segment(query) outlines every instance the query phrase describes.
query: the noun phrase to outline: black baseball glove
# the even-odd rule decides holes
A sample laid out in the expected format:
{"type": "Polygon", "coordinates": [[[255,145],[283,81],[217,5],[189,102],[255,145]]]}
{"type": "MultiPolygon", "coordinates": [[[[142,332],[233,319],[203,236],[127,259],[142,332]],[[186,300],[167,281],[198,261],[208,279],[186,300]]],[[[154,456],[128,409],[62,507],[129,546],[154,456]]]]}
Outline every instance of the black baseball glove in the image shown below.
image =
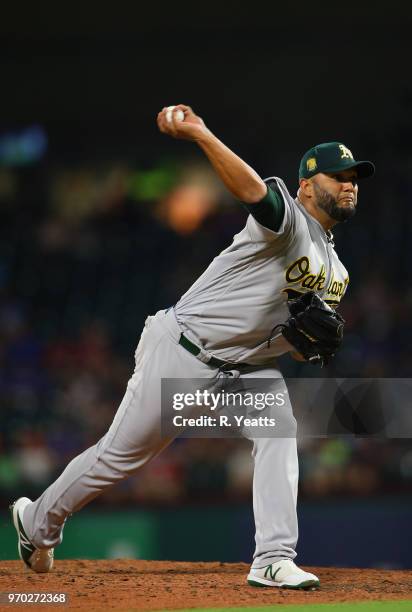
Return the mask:
{"type": "Polygon", "coordinates": [[[288,301],[288,307],[291,314],[285,324],[278,325],[272,330],[271,337],[280,328],[282,334],[291,345],[308,361],[312,364],[326,365],[339,349],[343,337],[344,319],[313,291],[301,295],[297,298],[288,301]]]}

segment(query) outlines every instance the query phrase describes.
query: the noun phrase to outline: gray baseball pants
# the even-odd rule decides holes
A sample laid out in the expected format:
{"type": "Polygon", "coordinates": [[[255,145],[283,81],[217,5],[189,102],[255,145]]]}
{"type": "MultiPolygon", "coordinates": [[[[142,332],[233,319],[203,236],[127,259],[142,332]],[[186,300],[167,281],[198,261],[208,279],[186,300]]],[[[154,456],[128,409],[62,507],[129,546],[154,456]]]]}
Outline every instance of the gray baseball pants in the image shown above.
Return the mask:
{"type": "MultiPolygon", "coordinates": [[[[178,344],[181,332],[172,309],[168,311],[163,310],[148,318],[135,354],[135,370],[127,385],[126,392],[108,431],[97,443],[72,460],[57,480],[47,488],[39,498],[26,507],[23,517],[23,526],[30,540],[38,548],[53,548],[62,541],[63,529],[67,517],[80,509],[109,487],[133,474],[171,443],[172,438],[162,438],[160,430],[161,378],[218,378],[222,373],[199,360],[178,344]]],[[[260,568],[284,558],[294,559],[298,533],[296,507],[297,500],[298,468],[296,437],[282,438],[254,438],[253,443],[254,474],[253,483],[253,504],[256,532],[256,544],[253,567],[260,568]]],[[[259,367],[247,376],[267,378],[281,378],[280,370],[259,367]]],[[[290,404],[287,409],[289,418],[296,424],[290,404]]],[[[238,371],[240,378],[245,375],[238,371]]]]}

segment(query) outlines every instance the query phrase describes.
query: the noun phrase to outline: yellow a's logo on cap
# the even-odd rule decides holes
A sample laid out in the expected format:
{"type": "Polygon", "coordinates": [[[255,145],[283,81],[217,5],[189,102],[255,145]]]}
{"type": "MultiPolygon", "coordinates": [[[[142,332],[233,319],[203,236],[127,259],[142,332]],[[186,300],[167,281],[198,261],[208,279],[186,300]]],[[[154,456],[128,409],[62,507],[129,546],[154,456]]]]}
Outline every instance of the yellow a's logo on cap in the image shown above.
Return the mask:
{"type": "Polygon", "coordinates": [[[307,160],[307,170],[310,172],[314,171],[316,169],[317,165],[316,158],[312,157],[307,160]]]}
{"type": "Polygon", "coordinates": [[[352,154],[350,150],[345,146],[342,143],[341,145],[340,143],[339,148],[341,151],[341,158],[343,159],[345,158],[354,159],[352,154]]]}

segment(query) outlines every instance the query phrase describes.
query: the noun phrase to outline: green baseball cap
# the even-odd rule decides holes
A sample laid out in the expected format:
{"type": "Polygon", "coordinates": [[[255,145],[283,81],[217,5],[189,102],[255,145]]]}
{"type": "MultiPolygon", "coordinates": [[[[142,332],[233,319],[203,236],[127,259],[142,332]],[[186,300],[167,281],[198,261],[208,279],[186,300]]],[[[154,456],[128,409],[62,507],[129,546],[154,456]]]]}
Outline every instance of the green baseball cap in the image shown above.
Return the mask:
{"type": "Polygon", "coordinates": [[[325,173],[340,172],[347,169],[356,168],[359,180],[373,175],[375,171],[375,167],[373,163],[369,161],[356,161],[351,152],[344,144],[337,142],[329,142],[317,145],[306,152],[301,160],[299,170],[299,179],[304,178],[309,178],[320,172],[325,173]]]}

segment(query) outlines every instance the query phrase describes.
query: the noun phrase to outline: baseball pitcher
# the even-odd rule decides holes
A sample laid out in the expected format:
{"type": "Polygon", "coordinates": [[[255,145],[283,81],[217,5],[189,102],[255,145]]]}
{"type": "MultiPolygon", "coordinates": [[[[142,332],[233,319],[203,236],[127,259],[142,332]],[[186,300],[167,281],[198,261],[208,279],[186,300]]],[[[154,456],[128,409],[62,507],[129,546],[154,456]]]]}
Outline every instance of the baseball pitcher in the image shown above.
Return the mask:
{"type": "MultiPolygon", "coordinates": [[[[38,573],[52,570],[54,548],[61,542],[65,520],[109,487],[135,473],[171,442],[173,437],[162,437],[160,430],[160,398],[162,378],[218,379],[223,373],[230,371],[239,377],[282,378],[275,358],[288,352],[296,359],[323,364],[331,360],[341,344],[344,322],[335,310],[348,287],[348,273],[335,252],[331,230],[337,223],[349,220],[357,211],[358,181],[374,174],[374,165],[368,161],[355,161],[351,151],[342,143],[330,142],[317,145],[303,155],[299,170],[299,189],[296,198],[291,197],[282,179],[274,177],[264,180],[246,163],[220,141],[189,106],[179,104],[172,109],[165,108],[158,114],[157,121],[160,131],[174,138],[193,141],[200,147],[229,191],[248,210],[246,225],[174,306],[148,317],[135,354],[135,369],[109,430],[96,444],[72,460],[58,479],[35,501],[21,496],[11,507],[13,522],[17,531],[19,555],[28,567],[38,573]]],[[[294,562],[298,533],[296,509],[298,477],[296,437],[260,438],[253,439],[254,478],[253,483],[253,503],[256,532],[256,548],[247,583],[254,586],[311,588],[319,586],[318,577],[299,568],[294,562]]],[[[291,406],[287,406],[287,416],[293,429],[296,425],[291,406]]]]}

